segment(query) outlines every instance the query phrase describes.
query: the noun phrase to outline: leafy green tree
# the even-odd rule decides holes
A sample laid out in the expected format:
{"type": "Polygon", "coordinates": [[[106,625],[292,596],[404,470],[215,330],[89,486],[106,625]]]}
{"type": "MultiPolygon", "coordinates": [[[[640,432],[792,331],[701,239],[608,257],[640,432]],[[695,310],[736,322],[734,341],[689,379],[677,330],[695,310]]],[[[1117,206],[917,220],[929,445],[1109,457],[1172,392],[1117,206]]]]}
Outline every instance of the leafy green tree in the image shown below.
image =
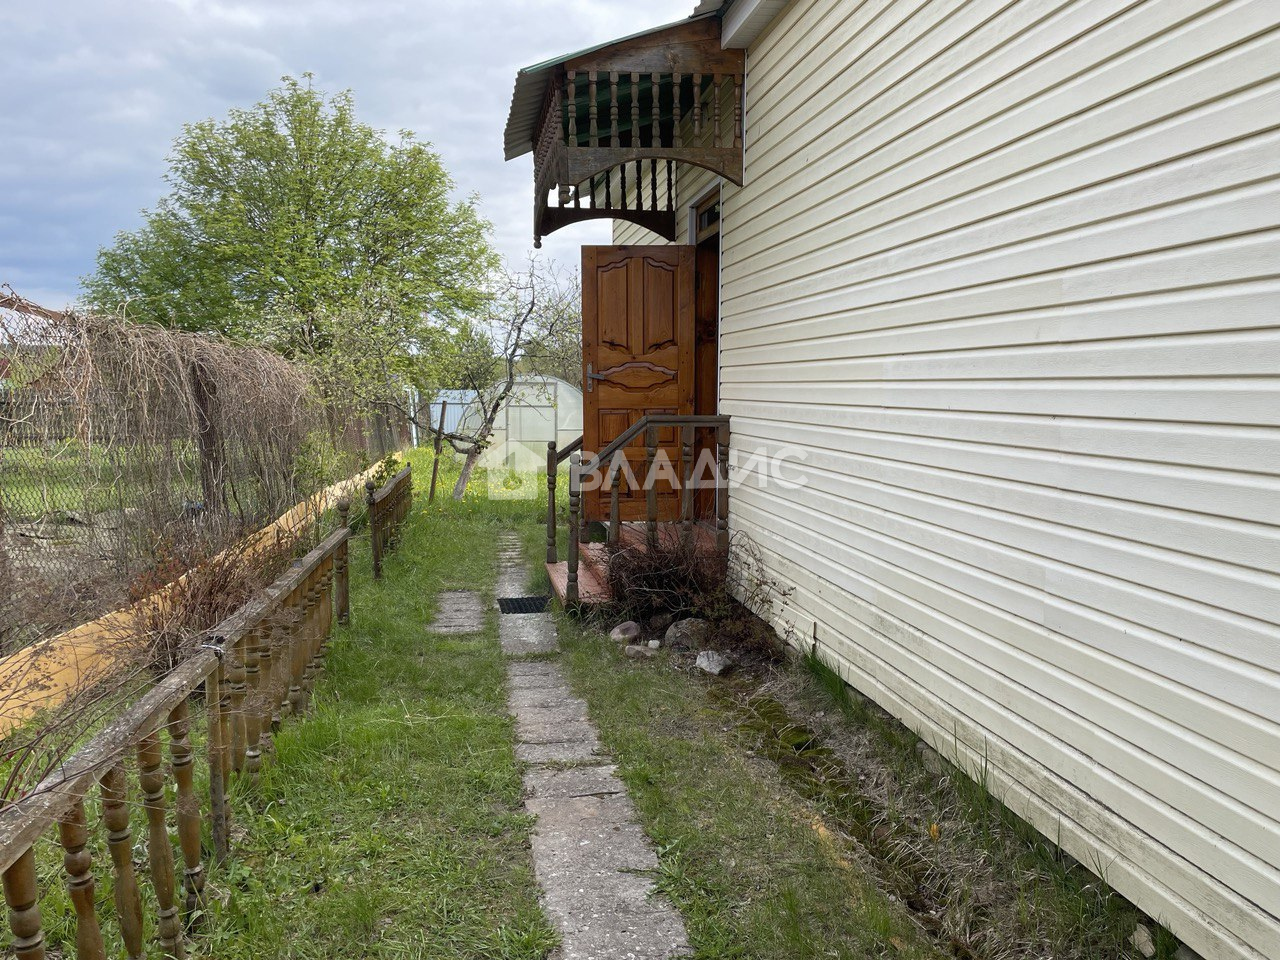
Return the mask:
{"type": "Polygon", "coordinates": [[[292,358],[313,361],[362,339],[376,341],[364,354],[404,365],[427,351],[441,324],[484,308],[486,278],[497,265],[486,222],[478,215],[474,198],[455,202],[452,183],[437,154],[404,131],[395,142],[357,119],[349,91],[327,96],[313,89],[307,74],[303,82],[290,77],[252,109],[232,111],[222,123],[210,120],[186,126],[174,144],[166,179],[171,189],[138,231],[122,233],[99,254],[95,272],[83,281],[89,305],[112,310],[124,305],[130,316],[185,330],[214,331],[267,345],[292,358]]]}

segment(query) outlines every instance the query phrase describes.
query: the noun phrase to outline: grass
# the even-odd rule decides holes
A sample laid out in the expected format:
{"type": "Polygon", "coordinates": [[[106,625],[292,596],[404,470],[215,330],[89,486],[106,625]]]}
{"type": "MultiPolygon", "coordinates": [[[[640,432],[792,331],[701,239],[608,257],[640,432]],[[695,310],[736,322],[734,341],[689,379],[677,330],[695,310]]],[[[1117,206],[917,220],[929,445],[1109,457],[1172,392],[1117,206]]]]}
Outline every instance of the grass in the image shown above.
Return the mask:
{"type": "Polygon", "coordinates": [[[641,662],[627,660],[596,631],[562,615],[560,623],[564,662],[576,693],[583,698],[634,799],[642,823],[659,848],[659,886],[684,913],[697,958],[756,958],[760,960],[937,956],[899,906],[882,894],[859,864],[850,845],[826,826],[817,810],[784,785],[771,765],[756,757],[730,717],[718,707],[699,678],[670,669],[665,658],[641,662]]]}

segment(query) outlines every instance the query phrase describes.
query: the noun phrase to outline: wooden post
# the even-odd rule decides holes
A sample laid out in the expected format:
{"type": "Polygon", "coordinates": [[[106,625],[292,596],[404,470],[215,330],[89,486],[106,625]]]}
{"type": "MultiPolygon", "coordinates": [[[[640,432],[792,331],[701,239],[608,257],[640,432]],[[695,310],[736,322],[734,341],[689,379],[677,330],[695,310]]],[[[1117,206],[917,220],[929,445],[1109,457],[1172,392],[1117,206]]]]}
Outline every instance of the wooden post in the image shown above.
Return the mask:
{"type": "Polygon", "coordinates": [[[695,427],[691,424],[687,424],[682,427],[683,487],[681,491],[681,507],[682,537],[685,549],[692,549],[694,522],[694,469],[695,427]]]}
{"type": "Polygon", "coordinates": [[[372,565],[374,579],[379,579],[381,575],[382,556],[381,525],[377,514],[378,505],[375,501],[376,488],[373,479],[365,481],[366,495],[371,536],[372,565]]]}
{"type": "Polygon", "coordinates": [[[440,458],[441,458],[447,401],[441,401],[441,409],[434,444],[434,450],[432,471],[429,490],[428,504],[433,503],[437,482],[440,458]]]}
{"type": "Polygon", "coordinates": [[[729,509],[729,467],[730,429],[727,423],[717,427],[717,467],[718,479],[716,491],[716,544],[719,551],[727,551],[729,547],[728,513],[729,509]]]}
{"type": "Polygon", "coordinates": [[[289,688],[288,692],[289,716],[300,716],[303,710],[305,695],[302,688],[303,679],[306,663],[306,650],[303,638],[307,628],[309,609],[307,602],[306,581],[290,594],[290,610],[292,614],[290,621],[289,648],[289,688]]]}
{"type": "Polygon", "coordinates": [[[618,460],[626,456],[623,451],[619,451],[614,454],[609,468],[610,490],[610,521],[608,535],[608,542],[612,545],[617,545],[620,538],[619,467],[618,460]]]}
{"type": "Polygon", "coordinates": [[[556,522],[556,493],[558,464],[557,455],[557,445],[555,441],[549,441],[547,447],[547,494],[548,498],[546,516],[546,563],[553,564],[557,563],[556,522]]]}
{"type": "Polygon", "coordinates": [[[646,427],[646,464],[645,481],[646,503],[646,538],[650,549],[656,548],[657,540],[658,497],[654,473],[656,463],[658,428],[652,424],[646,427]]]}
{"type": "Polygon", "coordinates": [[[76,960],[105,960],[105,949],[95,906],[95,882],[91,870],[93,857],[87,848],[88,833],[83,800],[78,798],[59,822],[59,838],[64,851],[64,865],[68,895],[76,914],[76,960]]]}
{"type": "MultiPolygon", "coordinates": [[[[336,550],[334,558],[335,572],[335,611],[337,622],[342,626],[350,623],[350,598],[348,556],[348,542],[345,538],[336,550]]],[[[351,501],[345,497],[338,500],[338,510],[340,526],[349,530],[349,516],[351,501]]],[[[434,489],[434,472],[433,474],[433,491],[434,489]]]]}
{"type": "Polygon", "coordinates": [[[18,960],[45,960],[45,950],[39,906],[39,895],[34,850],[29,847],[3,875],[3,890],[9,910],[9,922],[13,937],[13,946],[18,960]]]}
{"type": "Polygon", "coordinates": [[[566,588],[566,603],[576,603],[579,597],[578,578],[579,548],[579,530],[581,453],[575,452],[571,457],[569,475],[569,501],[570,523],[568,547],[568,574],[566,588]]]}
{"type": "MultiPolygon", "coordinates": [[[[143,954],[142,935],[142,908],[133,863],[129,809],[127,805],[127,780],[123,766],[118,764],[108,771],[101,781],[102,815],[107,831],[108,846],[114,867],[113,896],[122,938],[129,958],[141,958],[143,954]]],[[[220,777],[214,777],[214,781],[220,784],[220,777]]]]}
{"type": "Polygon", "coordinates": [[[189,918],[205,906],[204,890],[205,882],[202,857],[200,806],[194,788],[194,761],[189,736],[189,702],[184,698],[170,711],[168,726],[171,763],[177,788],[176,812],[179,841],[184,863],[183,885],[185,896],[185,909],[189,918]]]}
{"type": "Polygon", "coordinates": [[[153,730],[142,737],[137,747],[140,781],[143,797],[143,805],[148,822],[148,839],[147,846],[152,885],[158,908],[158,938],[165,956],[179,958],[184,956],[184,948],[181,925],[175,900],[175,883],[173,849],[170,843],[166,820],[165,794],[161,747],[157,733],[153,730]]]}

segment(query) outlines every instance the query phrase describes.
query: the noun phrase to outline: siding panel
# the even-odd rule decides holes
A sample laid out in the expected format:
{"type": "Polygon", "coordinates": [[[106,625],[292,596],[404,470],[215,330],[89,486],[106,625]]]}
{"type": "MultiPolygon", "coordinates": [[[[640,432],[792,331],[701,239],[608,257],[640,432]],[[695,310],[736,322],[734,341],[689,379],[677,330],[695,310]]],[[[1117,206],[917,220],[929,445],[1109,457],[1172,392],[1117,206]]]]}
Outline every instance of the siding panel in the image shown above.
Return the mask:
{"type": "MultiPolygon", "coordinates": [[[[759,541],[774,574],[797,587],[779,622],[818,639],[846,677],[971,771],[989,758],[992,789],[1082,861],[1109,863],[1108,880],[1209,958],[1280,957],[1280,44],[1274,0],[1121,0],[925,2],[914,0],[795,0],[748,53],[746,186],[723,189],[722,409],[735,417],[731,524],[759,541]],[[803,488],[767,483],[751,453],[799,454],[785,469],[803,488]]],[[[681,206],[709,179],[688,170],[677,180],[681,206]]],[[[617,242],[642,242],[640,231],[621,227],[617,242]]]]}

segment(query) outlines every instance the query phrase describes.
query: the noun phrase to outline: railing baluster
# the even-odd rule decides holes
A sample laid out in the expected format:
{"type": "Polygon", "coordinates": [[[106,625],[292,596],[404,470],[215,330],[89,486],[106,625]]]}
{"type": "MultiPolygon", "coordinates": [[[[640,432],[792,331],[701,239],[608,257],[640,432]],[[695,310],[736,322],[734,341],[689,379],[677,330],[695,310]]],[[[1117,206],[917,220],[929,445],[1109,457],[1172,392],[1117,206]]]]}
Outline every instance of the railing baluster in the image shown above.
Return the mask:
{"type": "Polygon", "coordinates": [[[640,74],[633,71],[630,75],[631,119],[631,128],[630,147],[635,148],[641,147],[640,124],[640,103],[639,94],[640,74]]]}
{"type": "Polygon", "coordinates": [[[228,854],[229,827],[227,812],[222,731],[223,727],[221,715],[222,687],[221,679],[222,669],[220,663],[205,679],[205,698],[208,730],[207,735],[207,757],[209,769],[210,809],[210,823],[215,860],[222,862],[228,854]]]}
{"type": "Polygon", "coordinates": [[[373,572],[374,579],[381,579],[382,551],[380,523],[378,512],[378,505],[375,500],[376,488],[374,482],[371,478],[365,483],[366,488],[370,531],[373,572]]]}
{"type": "Polygon", "coordinates": [[[610,520],[608,536],[609,543],[616,546],[620,538],[620,514],[619,477],[620,471],[618,461],[620,453],[614,455],[613,461],[610,465],[610,520]]]}
{"type": "Polygon", "coordinates": [[[265,645],[264,634],[266,627],[260,621],[246,635],[244,651],[245,663],[245,694],[242,709],[245,748],[243,768],[251,784],[256,786],[259,780],[261,768],[261,740],[262,718],[261,704],[264,682],[261,670],[262,650],[265,645]]]}
{"type": "Polygon", "coordinates": [[[693,130],[695,142],[700,143],[702,128],[702,73],[693,73],[693,130]]]}
{"type": "Polygon", "coordinates": [[[18,960],[44,960],[45,955],[34,849],[29,847],[3,875],[2,882],[6,902],[9,909],[9,923],[14,939],[13,945],[18,960]]]}
{"type": "Polygon", "coordinates": [[[712,95],[712,107],[713,123],[712,146],[717,148],[722,146],[723,141],[721,117],[721,101],[722,75],[716,72],[713,76],[712,95]]]}
{"type": "Polygon", "coordinates": [[[694,465],[695,427],[691,424],[687,424],[682,427],[683,488],[681,492],[681,508],[682,536],[685,548],[691,549],[693,541],[694,513],[694,465]]]}
{"type": "Polygon", "coordinates": [[[735,73],[733,77],[734,85],[734,149],[741,150],[743,143],[743,76],[735,73]]]}
{"type": "Polygon", "coordinates": [[[729,470],[730,428],[728,424],[718,426],[716,435],[717,445],[717,467],[718,481],[716,491],[716,542],[718,551],[727,551],[729,547],[728,513],[729,509],[729,470]]]}
{"type": "Polygon", "coordinates": [[[579,539],[580,483],[581,453],[575,452],[571,455],[569,475],[569,528],[568,551],[568,572],[566,588],[566,601],[570,603],[578,602],[579,594],[578,581],[579,539]]]}
{"type": "Polygon", "coordinates": [[[139,958],[143,955],[142,930],[142,907],[133,864],[129,808],[127,804],[127,779],[123,765],[117,764],[108,771],[101,781],[102,817],[108,832],[107,841],[113,864],[113,897],[122,938],[129,958],[139,958]]]}
{"type": "Polygon", "coordinates": [[[658,497],[654,473],[656,464],[658,433],[657,427],[651,424],[646,429],[646,470],[645,479],[646,501],[646,538],[650,549],[656,548],[657,542],[658,497]]]}
{"type": "Polygon", "coordinates": [[[183,887],[185,896],[184,903],[188,919],[205,907],[205,879],[202,858],[200,805],[194,789],[194,760],[189,735],[190,726],[188,701],[184,698],[170,711],[168,725],[170,757],[177,791],[176,814],[179,841],[184,863],[183,887]]]}
{"type": "MultiPolygon", "coordinates": [[[[335,565],[336,591],[335,605],[337,622],[341,625],[347,625],[350,621],[350,600],[348,542],[345,538],[335,552],[334,561],[335,565]]],[[[350,529],[349,516],[351,501],[346,497],[339,499],[338,506],[339,523],[342,528],[350,529]]]]}
{"type": "Polygon", "coordinates": [[[83,800],[78,798],[59,821],[59,839],[64,851],[64,867],[68,894],[76,914],[76,960],[105,960],[105,949],[95,906],[95,881],[92,872],[92,855],[87,848],[88,831],[83,800]]]}
{"type": "Polygon", "coordinates": [[[662,147],[661,129],[660,76],[657,72],[650,74],[651,94],[651,118],[650,147],[662,147]]]}
{"type": "Polygon", "coordinates": [[[555,441],[549,441],[547,447],[547,500],[546,523],[546,562],[554,565],[557,561],[556,526],[556,495],[558,462],[557,457],[557,445],[555,441]]]}
{"type": "Polygon", "coordinates": [[[683,113],[682,94],[682,74],[676,72],[673,76],[672,91],[672,144],[674,148],[679,149],[683,146],[682,130],[681,129],[683,113]]]}
{"type": "Polygon", "coordinates": [[[619,73],[614,71],[610,73],[610,124],[611,146],[616,149],[620,146],[619,123],[618,88],[619,73]]]}
{"type": "MultiPolygon", "coordinates": [[[[589,147],[599,147],[597,95],[597,72],[593,70],[588,72],[588,99],[589,147]]],[[[593,179],[593,195],[594,193],[594,177],[593,179]]]]}
{"type": "Polygon", "coordinates": [[[577,148],[577,111],[576,88],[576,71],[567,71],[567,85],[568,137],[569,145],[577,148]]]}
{"type": "Polygon", "coordinates": [[[153,730],[142,737],[137,747],[137,754],[144,809],[148,822],[148,857],[153,888],[158,908],[158,939],[166,956],[180,958],[184,956],[182,930],[175,898],[174,858],[167,827],[162,750],[157,732],[153,730]]]}
{"type": "MultiPolygon", "coordinates": [[[[289,633],[288,641],[289,686],[287,695],[289,716],[298,716],[302,713],[304,697],[302,681],[305,668],[304,646],[300,639],[305,630],[308,610],[306,603],[306,587],[304,582],[290,594],[289,607],[290,616],[288,622],[289,633]]],[[[282,704],[282,716],[285,715],[282,704]]]]}
{"type": "Polygon", "coordinates": [[[237,774],[243,770],[243,758],[247,748],[244,709],[244,702],[246,693],[245,638],[243,634],[228,646],[227,692],[229,707],[228,711],[230,732],[230,769],[237,774]]]}

